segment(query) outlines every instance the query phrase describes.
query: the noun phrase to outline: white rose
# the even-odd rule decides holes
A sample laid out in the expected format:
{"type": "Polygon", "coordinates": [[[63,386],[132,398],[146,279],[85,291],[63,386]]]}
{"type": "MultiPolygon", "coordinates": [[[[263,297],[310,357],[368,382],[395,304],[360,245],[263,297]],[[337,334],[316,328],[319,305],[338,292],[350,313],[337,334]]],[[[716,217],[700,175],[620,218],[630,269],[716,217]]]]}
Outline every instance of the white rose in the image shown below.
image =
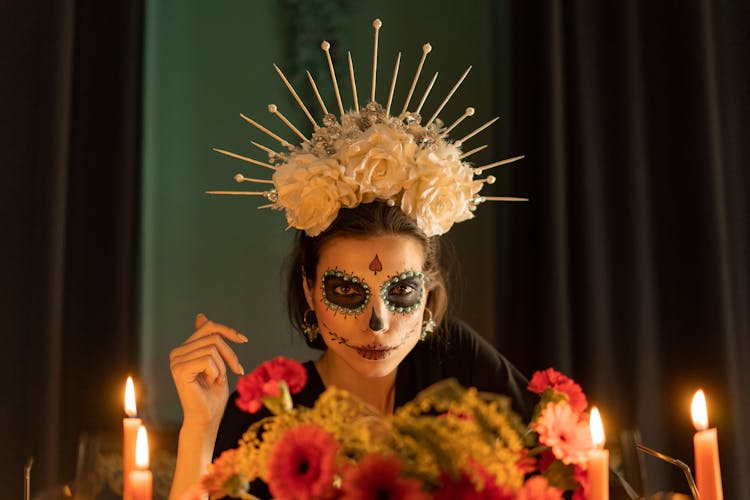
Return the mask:
{"type": "Polygon", "coordinates": [[[340,208],[356,206],[359,202],[356,184],[350,179],[344,176],[345,169],[336,160],[328,158],[323,159],[308,153],[293,154],[288,162],[282,165],[274,172],[273,179],[278,195],[277,204],[284,208],[289,226],[306,231],[309,236],[316,236],[330,225],[336,217],[340,208]]]}
{"type": "Polygon", "coordinates": [[[394,197],[406,186],[413,168],[416,145],[411,135],[393,129],[384,124],[375,124],[363,133],[359,139],[349,144],[343,145],[335,157],[346,167],[346,175],[354,179],[359,186],[363,202],[368,203],[376,199],[381,199],[385,200],[394,197]]]}
{"type": "Polygon", "coordinates": [[[473,180],[473,171],[448,150],[429,151],[425,150],[418,153],[413,177],[401,200],[401,207],[404,213],[416,220],[419,227],[429,236],[444,234],[451,228],[454,223],[472,218],[473,214],[470,209],[472,202],[481,187],[481,182],[473,180]]]}

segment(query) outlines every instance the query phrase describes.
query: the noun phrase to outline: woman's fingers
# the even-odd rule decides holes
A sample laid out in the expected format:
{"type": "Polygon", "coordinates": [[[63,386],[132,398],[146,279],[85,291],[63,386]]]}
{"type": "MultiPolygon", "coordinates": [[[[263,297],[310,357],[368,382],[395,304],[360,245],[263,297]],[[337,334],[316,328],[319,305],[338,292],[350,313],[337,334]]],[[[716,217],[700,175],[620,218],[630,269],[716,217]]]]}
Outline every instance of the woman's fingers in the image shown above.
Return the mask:
{"type": "Polygon", "coordinates": [[[178,378],[186,382],[192,382],[196,381],[203,382],[210,384],[222,381],[226,376],[226,365],[217,350],[212,346],[208,345],[183,354],[173,357],[170,364],[172,370],[178,378]]]}
{"type": "Polygon", "coordinates": [[[202,314],[197,314],[195,322],[196,330],[186,341],[186,343],[211,334],[218,334],[231,341],[238,343],[246,343],[249,339],[232,328],[226,326],[209,320],[202,314]]]}
{"type": "Polygon", "coordinates": [[[198,313],[196,316],[194,323],[194,329],[197,330],[201,328],[207,321],[208,323],[208,318],[202,313],[198,313]]]}
{"type": "Polygon", "coordinates": [[[170,359],[189,356],[194,352],[202,353],[201,349],[208,347],[212,348],[230,367],[232,371],[239,375],[244,375],[244,369],[232,348],[226,343],[221,335],[215,333],[203,336],[191,341],[187,341],[170,352],[170,359]]]}

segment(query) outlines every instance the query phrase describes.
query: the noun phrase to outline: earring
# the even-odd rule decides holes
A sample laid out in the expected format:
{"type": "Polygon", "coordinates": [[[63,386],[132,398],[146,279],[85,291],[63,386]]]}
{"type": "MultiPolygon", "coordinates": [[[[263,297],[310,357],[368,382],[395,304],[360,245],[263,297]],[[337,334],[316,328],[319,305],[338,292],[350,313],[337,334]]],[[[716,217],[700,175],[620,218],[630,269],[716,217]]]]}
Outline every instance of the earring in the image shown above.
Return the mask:
{"type": "Polygon", "coordinates": [[[308,314],[312,313],[314,318],[316,313],[311,309],[307,309],[303,315],[302,328],[304,334],[311,344],[317,337],[320,331],[318,326],[315,321],[316,317],[313,321],[308,321],[308,314]]]}
{"type": "Polygon", "coordinates": [[[425,341],[428,335],[432,334],[437,326],[435,322],[433,321],[432,317],[432,313],[430,309],[425,307],[425,312],[429,317],[423,321],[420,336],[420,341],[425,341]]]}

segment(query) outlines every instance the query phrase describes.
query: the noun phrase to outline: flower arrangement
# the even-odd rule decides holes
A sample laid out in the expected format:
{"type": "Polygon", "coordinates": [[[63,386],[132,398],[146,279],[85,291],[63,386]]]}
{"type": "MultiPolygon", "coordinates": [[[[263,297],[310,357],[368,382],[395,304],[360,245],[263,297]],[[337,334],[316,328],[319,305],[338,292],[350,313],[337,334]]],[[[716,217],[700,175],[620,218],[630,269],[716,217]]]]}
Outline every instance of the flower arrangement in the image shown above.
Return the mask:
{"type": "Polygon", "coordinates": [[[387,116],[378,103],[372,103],[358,111],[351,111],[343,115],[341,126],[332,119],[329,125],[315,130],[311,141],[287,154],[275,153],[270,156],[270,161],[280,163],[273,175],[276,194],[272,197],[276,208],[284,209],[290,226],[306,231],[308,235],[315,236],[327,228],[336,217],[340,208],[352,208],[378,199],[399,206],[429,236],[446,233],[453,224],[473,217],[473,211],[481,200],[477,195],[485,180],[475,179],[473,170],[468,163],[460,160],[461,151],[456,145],[442,138],[442,123],[438,120],[428,127],[420,125],[418,116],[408,115],[402,118],[387,116]]]}
{"type": "Polygon", "coordinates": [[[535,373],[528,388],[541,396],[528,426],[511,410],[509,398],[462,387],[453,379],[442,381],[421,392],[419,396],[390,415],[381,415],[356,397],[335,387],[325,390],[312,408],[292,407],[290,394],[301,391],[306,381],[305,367],[294,361],[280,357],[265,363],[239,381],[237,405],[253,413],[264,404],[274,414],[251,425],[236,448],[225,452],[211,464],[201,483],[213,499],[231,496],[247,499],[256,498],[247,492],[250,480],[260,479],[266,482],[272,495],[280,499],[448,499],[459,498],[485,500],[587,498],[587,457],[593,445],[588,430],[587,399],[578,384],[551,368],[535,373]]]}

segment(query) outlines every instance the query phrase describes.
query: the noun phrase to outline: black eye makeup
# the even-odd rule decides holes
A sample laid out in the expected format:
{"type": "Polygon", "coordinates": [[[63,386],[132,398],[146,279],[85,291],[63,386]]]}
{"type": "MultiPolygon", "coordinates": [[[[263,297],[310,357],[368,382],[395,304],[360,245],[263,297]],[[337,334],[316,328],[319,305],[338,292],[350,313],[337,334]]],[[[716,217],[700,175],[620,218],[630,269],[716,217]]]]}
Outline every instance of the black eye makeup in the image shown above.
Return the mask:
{"type": "Polygon", "coordinates": [[[370,287],[359,278],[351,274],[337,270],[331,269],[323,272],[321,287],[323,295],[323,302],[331,309],[346,314],[361,314],[370,298],[370,287]]]}
{"type": "Polygon", "coordinates": [[[380,289],[380,295],[389,310],[398,313],[410,313],[421,306],[424,296],[424,283],[425,279],[424,274],[418,271],[406,271],[386,281],[380,289]]]}

